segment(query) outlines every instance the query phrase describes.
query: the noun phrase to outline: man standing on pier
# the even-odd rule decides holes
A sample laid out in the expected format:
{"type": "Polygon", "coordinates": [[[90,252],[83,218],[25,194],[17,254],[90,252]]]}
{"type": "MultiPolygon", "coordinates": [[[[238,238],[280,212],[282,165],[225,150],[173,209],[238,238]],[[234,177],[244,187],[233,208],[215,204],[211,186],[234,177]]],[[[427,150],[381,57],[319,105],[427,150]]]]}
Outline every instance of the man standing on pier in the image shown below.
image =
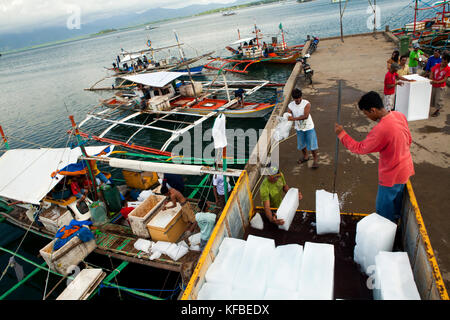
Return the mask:
{"type": "Polygon", "coordinates": [[[449,64],[450,60],[450,56],[447,52],[446,54],[444,54],[440,63],[435,65],[431,70],[430,78],[431,80],[430,82],[432,85],[431,106],[437,109],[430,115],[434,117],[439,115],[442,108],[444,104],[446,86],[447,80],[450,75],[450,68],[449,64]]]}
{"type": "Polygon", "coordinates": [[[406,182],[414,173],[414,169],[410,151],[410,147],[412,140],[406,117],[401,113],[396,111],[389,111],[384,108],[382,100],[378,93],[372,91],[362,96],[358,104],[359,108],[370,120],[378,122],[363,141],[359,142],[356,141],[346,133],[341,125],[335,123],[335,131],[343,145],[352,152],[358,154],[365,154],[379,152],[380,156],[378,173],[379,181],[378,191],[376,201],[376,212],[386,218],[396,221],[400,216],[403,194],[406,182]]]}
{"type": "Polygon", "coordinates": [[[410,54],[409,59],[409,63],[410,73],[413,74],[417,74],[418,72],[418,68],[421,54],[426,56],[423,51],[420,50],[420,46],[417,42],[413,45],[413,49],[410,54]]]}
{"type": "Polygon", "coordinates": [[[288,111],[292,115],[287,119],[294,122],[295,129],[297,133],[297,148],[302,151],[304,157],[297,161],[300,164],[309,161],[309,156],[308,152],[311,151],[314,161],[312,167],[314,169],[318,168],[318,148],[317,137],[312,118],[310,114],[311,106],[310,102],[308,100],[302,99],[302,91],[296,88],[292,92],[293,101],[288,106],[288,111]]]}

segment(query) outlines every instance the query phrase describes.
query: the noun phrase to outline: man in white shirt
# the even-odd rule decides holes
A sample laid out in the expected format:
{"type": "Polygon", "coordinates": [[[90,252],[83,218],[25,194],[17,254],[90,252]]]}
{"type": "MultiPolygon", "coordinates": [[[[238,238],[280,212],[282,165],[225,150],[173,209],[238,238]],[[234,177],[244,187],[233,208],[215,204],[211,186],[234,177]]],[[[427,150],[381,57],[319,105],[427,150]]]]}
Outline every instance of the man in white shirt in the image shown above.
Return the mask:
{"type": "Polygon", "coordinates": [[[307,151],[311,151],[314,161],[312,167],[314,169],[318,168],[318,148],[317,137],[312,118],[310,114],[311,105],[308,100],[302,99],[302,91],[296,88],[292,92],[293,101],[288,106],[288,110],[292,115],[287,119],[290,121],[294,121],[294,126],[297,133],[297,149],[302,151],[304,157],[297,161],[300,164],[308,161],[310,157],[307,151]]]}

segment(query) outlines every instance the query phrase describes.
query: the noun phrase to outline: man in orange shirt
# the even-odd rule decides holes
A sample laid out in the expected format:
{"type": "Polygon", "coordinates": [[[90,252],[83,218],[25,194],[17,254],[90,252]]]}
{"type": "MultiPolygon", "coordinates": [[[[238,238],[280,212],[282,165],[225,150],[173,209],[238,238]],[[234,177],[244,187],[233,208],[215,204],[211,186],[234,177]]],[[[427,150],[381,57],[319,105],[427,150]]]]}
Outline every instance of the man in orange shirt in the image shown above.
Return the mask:
{"type": "Polygon", "coordinates": [[[444,99],[447,79],[450,75],[450,66],[448,65],[450,61],[450,56],[447,52],[442,58],[441,63],[435,65],[431,70],[430,78],[431,80],[430,82],[432,85],[431,106],[437,109],[435,111],[431,116],[435,117],[439,115],[444,103],[444,99]]]}
{"type": "Polygon", "coordinates": [[[379,180],[378,191],[376,201],[376,212],[384,217],[394,221],[400,217],[404,188],[407,181],[414,173],[414,169],[410,149],[412,139],[406,118],[402,113],[395,111],[389,111],[384,108],[382,100],[378,93],[372,91],[362,96],[358,104],[359,108],[370,120],[378,122],[363,141],[359,142],[356,141],[346,133],[341,125],[335,124],[335,131],[344,146],[353,153],[360,154],[365,154],[379,152],[380,156],[378,172],[379,180]]]}

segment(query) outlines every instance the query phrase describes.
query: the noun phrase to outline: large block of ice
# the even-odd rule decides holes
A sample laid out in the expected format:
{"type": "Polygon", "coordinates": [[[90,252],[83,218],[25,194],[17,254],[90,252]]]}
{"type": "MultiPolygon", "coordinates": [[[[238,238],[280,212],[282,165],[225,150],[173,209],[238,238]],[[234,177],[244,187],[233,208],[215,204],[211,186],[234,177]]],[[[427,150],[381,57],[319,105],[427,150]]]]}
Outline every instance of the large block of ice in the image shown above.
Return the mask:
{"type": "Polygon", "coordinates": [[[219,248],[219,252],[213,262],[208,269],[205,275],[206,282],[214,283],[232,284],[233,279],[241,261],[245,248],[246,242],[244,240],[226,237],[223,240],[219,248]]]}
{"type": "MultiPolygon", "coordinates": [[[[243,256],[238,267],[232,284],[233,290],[246,289],[251,289],[254,295],[263,297],[266,287],[267,276],[269,269],[269,263],[273,258],[273,254],[275,250],[275,243],[273,239],[271,239],[249,235],[246,242],[243,256]]],[[[249,296],[248,299],[253,299],[253,296],[249,296]]]]}
{"type": "Polygon", "coordinates": [[[396,232],[397,225],[391,221],[375,213],[373,213],[363,218],[357,223],[354,253],[354,261],[360,265],[362,269],[366,274],[371,275],[375,267],[375,256],[381,251],[392,251],[396,232]]]}
{"type": "Polygon", "coordinates": [[[264,296],[263,300],[297,300],[298,298],[298,293],[295,291],[280,290],[278,289],[268,288],[264,296]]]}
{"type": "Polygon", "coordinates": [[[228,285],[222,284],[211,283],[205,282],[199,292],[197,298],[199,300],[230,300],[231,298],[231,286],[229,283],[228,285]]]}
{"type": "Polygon", "coordinates": [[[340,227],[340,210],[338,198],[337,194],[330,193],[323,190],[316,190],[316,231],[318,235],[324,234],[335,233],[339,233],[340,227]]]}
{"type": "Polygon", "coordinates": [[[275,248],[273,259],[270,263],[269,274],[268,272],[267,288],[277,289],[285,291],[297,291],[298,281],[303,251],[303,246],[296,244],[289,244],[287,245],[279,246],[275,248]]]}
{"type": "Polygon", "coordinates": [[[335,263],[334,246],[329,244],[306,242],[304,248],[300,272],[298,288],[298,298],[301,300],[332,300],[334,293],[334,267],[335,263]]]}
{"type": "Polygon", "coordinates": [[[381,251],[375,258],[376,271],[375,274],[375,287],[373,292],[375,300],[420,300],[420,296],[414,280],[413,274],[407,252],[389,252],[381,251]]]}
{"type": "Polygon", "coordinates": [[[396,86],[396,96],[395,109],[405,115],[408,121],[427,119],[429,114],[431,95],[432,87],[429,79],[420,76],[416,74],[411,75],[405,75],[404,77],[411,80],[416,80],[413,82],[406,82],[401,86],[396,86]]]}
{"type": "Polygon", "coordinates": [[[276,214],[278,219],[283,219],[285,224],[279,226],[279,228],[287,231],[288,230],[293,219],[296,211],[299,205],[298,192],[298,188],[290,188],[284,197],[278,209],[276,214]]]}

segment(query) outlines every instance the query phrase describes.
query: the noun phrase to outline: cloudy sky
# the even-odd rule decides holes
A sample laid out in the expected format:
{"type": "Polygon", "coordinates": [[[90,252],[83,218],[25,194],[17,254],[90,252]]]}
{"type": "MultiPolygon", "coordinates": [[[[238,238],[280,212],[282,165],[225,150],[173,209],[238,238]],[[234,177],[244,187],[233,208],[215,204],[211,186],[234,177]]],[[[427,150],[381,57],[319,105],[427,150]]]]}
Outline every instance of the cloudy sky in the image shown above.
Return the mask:
{"type": "Polygon", "coordinates": [[[35,26],[43,27],[59,25],[64,26],[68,23],[76,23],[78,17],[82,24],[96,19],[109,17],[119,13],[142,12],[149,9],[159,7],[176,9],[195,4],[226,3],[231,3],[235,0],[0,0],[0,33],[13,32],[20,32],[21,30],[33,28],[35,26]]]}

